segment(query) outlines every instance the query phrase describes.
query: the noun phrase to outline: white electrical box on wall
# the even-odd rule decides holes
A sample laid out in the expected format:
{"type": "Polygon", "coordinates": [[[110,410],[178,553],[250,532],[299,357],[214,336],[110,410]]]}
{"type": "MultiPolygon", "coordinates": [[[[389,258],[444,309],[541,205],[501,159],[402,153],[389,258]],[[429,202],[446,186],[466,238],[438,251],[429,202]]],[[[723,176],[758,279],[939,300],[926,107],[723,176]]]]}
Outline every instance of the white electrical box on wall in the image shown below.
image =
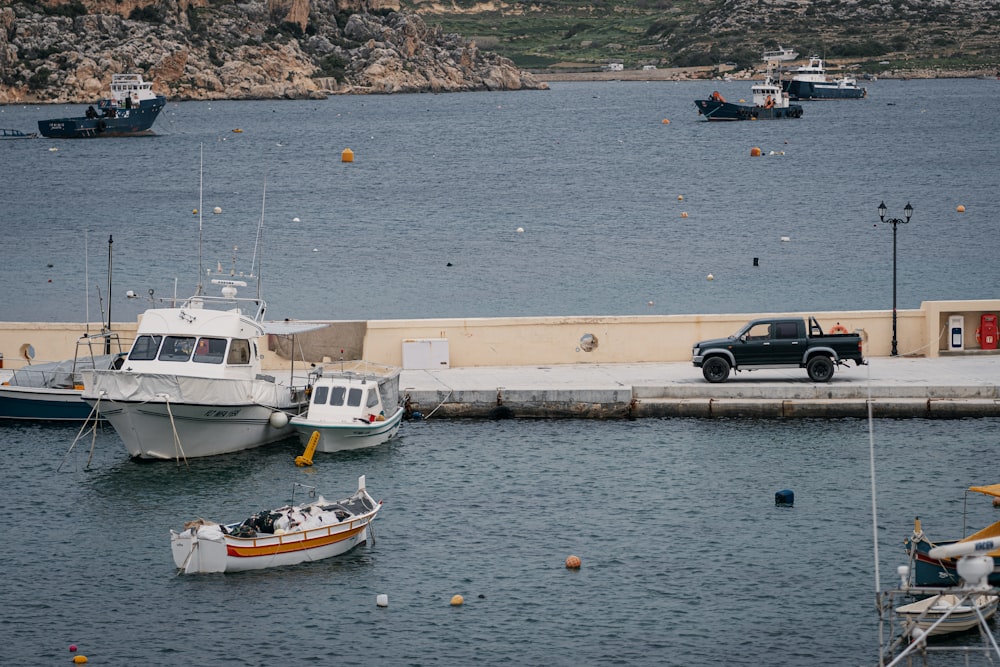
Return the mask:
{"type": "Polygon", "coordinates": [[[447,339],[439,338],[435,339],[405,339],[402,343],[402,368],[408,370],[449,368],[449,347],[447,339]]]}

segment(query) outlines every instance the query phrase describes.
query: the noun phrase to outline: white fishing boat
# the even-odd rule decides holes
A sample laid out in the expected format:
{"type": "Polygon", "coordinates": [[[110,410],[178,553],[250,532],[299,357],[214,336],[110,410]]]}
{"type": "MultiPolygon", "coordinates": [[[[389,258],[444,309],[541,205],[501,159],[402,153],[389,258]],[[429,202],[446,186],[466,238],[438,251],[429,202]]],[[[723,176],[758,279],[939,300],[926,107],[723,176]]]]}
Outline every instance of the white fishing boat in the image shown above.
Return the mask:
{"type": "Polygon", "coordinates": [[[311,386],[311,399],[306,413],[294,417],[290,420],[304,446],[308,445],[313,432],[320,433],[316,451],[331,452],[376,446],[394,437],[398,432],[404,411],[398,400],[399,369],[384,367],[379,373],[373,365],[360,362],[363,366],[356,370],[346,370],[330,373],[319,367],[314,374],[311,386]]]}
{"type": "Polygon", "coordinates": [[[351,497],[331,502],[320,496],[310,503],[298,505],[293,504],[259,512],[243,521],[224,525],[201,519],[187,523],[182,531],[170,530],[174,563],[182,574],[233,572],[263,569],[320,560],[343,554],[368,541],[371,523],[381,508],[381,501],[376,501],[367,493],[365,476],[358,479],[358,490],[351,497]]]}
{"type": "Polygon", "coordinates": [[[314,329],[322,325],[264,321],[265,302],[259,298],[238,298],[236,288],[247,286],[244,280],[214,279],[211,283],[222,287],[222,296],[195,295],[176,307],[148,309],[143,315],[133,344],[120,369],[84,371],[83,399],[96,409],[117,431],[131,457],[147,459],[186,459],[227,453],[253,448],[283,439],[294,433],[288,419],[305,409],[307,374],[295,375],[294,368],[282,377],[263,373],[258,339],[267,334],[289,335],[314,329]]]}
{"type": "Polygon", "coordinates": [[[799,53],[792,49],[784,48],[779,45],[776,50],[763,51],[763,61],[787,61],[794,60],[798,57],[799,53]]]}
{"type": "Polygon", "coordinates": [[[971,630],[979,625],[980,619],[988,620],[995,614],[999,598],[995,595],[988,595],[967,593],[962,595],[956,594],[937,594],[896,608],[895,612],[906,620],[911,635],[915,627],[928,636],[932,636],[971,630]]]}

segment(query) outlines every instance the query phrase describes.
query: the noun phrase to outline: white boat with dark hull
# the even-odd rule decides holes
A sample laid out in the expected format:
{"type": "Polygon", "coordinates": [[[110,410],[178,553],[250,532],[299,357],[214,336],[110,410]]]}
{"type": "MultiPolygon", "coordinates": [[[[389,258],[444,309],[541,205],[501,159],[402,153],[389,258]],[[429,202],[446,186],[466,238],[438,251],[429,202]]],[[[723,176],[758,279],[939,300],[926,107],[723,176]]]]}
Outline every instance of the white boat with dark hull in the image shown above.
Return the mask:
{"type": "Polygon", "coordinates": [[[257,447],[286,438],[294,432],[288,418],[302,411],[307,403],[305,374],[296,379],[294,369],[281,379],[262,373],[258,339],[266,334],[291,334],[319,327],[313,323],[298,327],[292,322],[264,322],[265,303],[260,298],[238,298],[236,288],[246,286],[245,281],[224,279],[211,282],[222,287],[222,297],[196,295],[179,306],[146,310],[138,327],[136,339],[120,369],[85,371],[83,398],[114,426],[131,457],[150,459],[183,459],[221,454],[257,447]]]}
{"type": "Polygon", "coordinates": [[[260,512],[243,521],[224,525],[201,519],[187,523],[182,531],[171,530],[171,543],[174,561],[180,573],[188,574],[233,572],[263,569],[320,560],[343,554],[368,541],[371,523],[381,508],[381,501],[376,501],[367,493],[365,476],[358,479],[358,490],[350,497],[332,503],[321,497],[307,504],[285,506],[260,512]]]}
{"type": "Polygon", "coordinates": [[[372,447],[387,441],[396,435],[399,429],[404,411],[398,400],[399,370],[385,367],[378,373],[372,365],[359,362],[364,365],[357,371],[343,370],[329,374],[318,368],[311,383],[311,399],[307,412],[292,418],[291,423],[298,433],[302,444],[308,446],[314,431],[320,435],[315,451],[331,452],[372,447]]]}
{"type": "Polygon", "coordinates": [[[792,100],[860,99],[866,97],[868,89],[858,86],[856,78],[848,76],[837,77],[831,80],[826,76],[826,66],[823,60],[816,56],[811,56],[807,65],[790,70],[791,78],[782,81],[782,88],[792,100]]]}

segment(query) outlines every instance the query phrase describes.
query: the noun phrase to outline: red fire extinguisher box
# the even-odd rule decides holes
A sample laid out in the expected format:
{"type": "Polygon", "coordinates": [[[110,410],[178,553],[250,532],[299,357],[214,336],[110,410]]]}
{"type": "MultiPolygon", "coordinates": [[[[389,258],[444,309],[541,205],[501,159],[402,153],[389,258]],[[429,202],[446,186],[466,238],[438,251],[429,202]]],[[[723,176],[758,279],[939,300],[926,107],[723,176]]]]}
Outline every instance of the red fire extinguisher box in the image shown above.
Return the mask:
{"type": "Polygon", "coordinates": [[[979,332],[980,344],[982,349],[987,350],[996,350],[998,347],[998,316],[995,314],[982,314],[979,332]]]}

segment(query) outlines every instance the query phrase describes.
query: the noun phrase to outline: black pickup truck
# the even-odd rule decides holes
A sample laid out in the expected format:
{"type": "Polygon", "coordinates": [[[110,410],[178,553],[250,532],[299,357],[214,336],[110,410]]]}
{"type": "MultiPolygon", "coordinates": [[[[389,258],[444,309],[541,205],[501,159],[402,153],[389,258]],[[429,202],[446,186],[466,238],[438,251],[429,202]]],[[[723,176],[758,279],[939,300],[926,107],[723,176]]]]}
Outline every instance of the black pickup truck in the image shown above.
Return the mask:
{"type": "Polygon", "coordinates": [[[752,320],[736,333],[727,338],[702,341],[695,344],[692,353],[694,367],[700,367],[706,380],[713,383],[725,382],[732,370],[750,370],[766,368],[795,367],[804,368],[814,382],[827,382],[833,377],[835,366],[850,360],[858,366],[864,364],[861,335],[854,333],[825,334],[813,316],[807,322],[802,318],[781,318],[752,320]]]}

